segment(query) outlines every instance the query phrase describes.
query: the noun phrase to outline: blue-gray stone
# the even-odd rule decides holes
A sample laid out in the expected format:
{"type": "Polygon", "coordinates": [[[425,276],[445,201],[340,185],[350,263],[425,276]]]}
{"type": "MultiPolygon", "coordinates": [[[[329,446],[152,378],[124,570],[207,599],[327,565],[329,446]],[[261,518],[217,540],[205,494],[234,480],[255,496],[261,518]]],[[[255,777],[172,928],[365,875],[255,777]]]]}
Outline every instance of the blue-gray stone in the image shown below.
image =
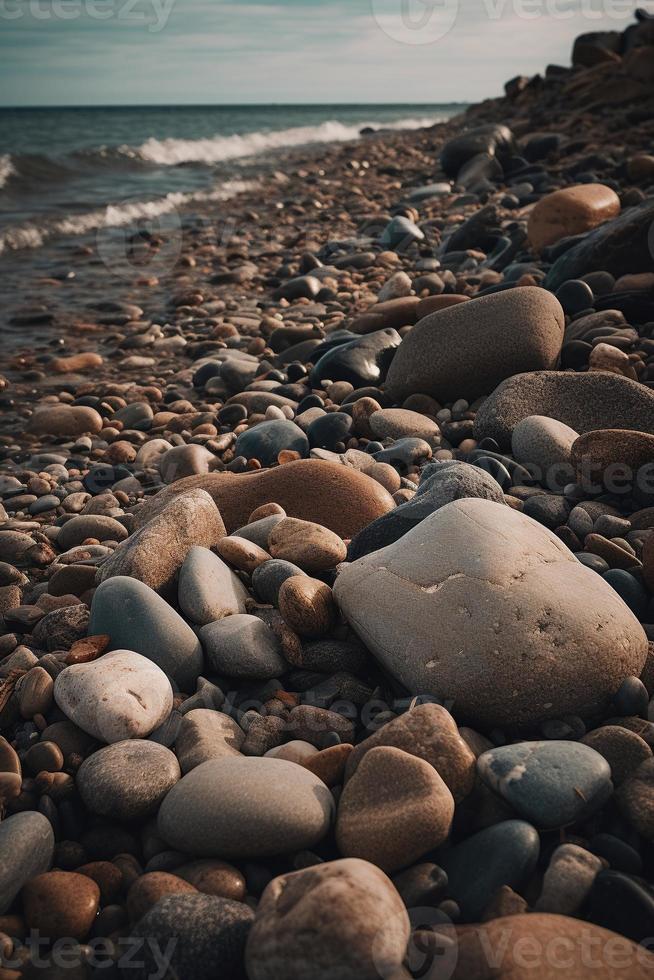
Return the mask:
{"type": "Polygon", "coordinates": [[[589,746],[577,742],[551,740],[545,741],[528,741],[494,748],[482,754],[476,762],[481,780],[510,803],[518,814],[543,829],[553,829],[563,827],[585,818],[602,806],[613,792],[610,767],[605,758],[589,746]]]}
{"type": "Polygon", "coordinates": [[[480,468],[461,461],[430,462],[423,470],[419,487],[413,498],[369,524],[354,537],[348,549],[348,562],[352,561],[395,542],[423,520],[442,507],[455,500],[470,497],[477,497],[504,504],[504,498],[501,488],[493,477],[480,468]]]}
{"type": "Polygon", "coordinates": [[[252,585],[257,598],[262,602],[277,606],[279,593],[282,585],[287,578],[306,574],[299,567],[288,561],[280,559],[274,559],[264,562],[255,569],[252,575],[252,585]]]}
{"type": "Polygon", "coordinates": [[[262,422],[240,434],[236,442],[234,449],[235,456],[242,456],[248,459],[256,458],[265,468],[277,462],[278,454],[283,450],[291,450],[299,453],[301,457],[307,457],[309,450],[309,443],[306,435],[295,423],[289,420],[276,419],[262,422]]]}
{"type": "Polygon", "coordinates": [[[131,937],[135,940],[141,939],[142,943],[134,947],[136,954],[121,969],[121,975],[128,980],[142,980],[161,975],[162,958],[168,954],[166,976],[187,980],[214,980],[219,977],[223,980],[240,980],[244,977],[243,962],[246,940],[254,918],[254,913],[247,904],[216,896],[201,894],[168,895],[159,900],[132,929],[131,937]]]}
{"type": "Polygon", "coordinates": [[[408,218],[402,215],[395,215],[385,228],[379,239],[379,244],[385,248],[392,249],[405,248],[413,242],[424,240],[424,234],[420,228],[412,221],[408,218]]]}
{"type": "Polygon", "coordinates": [[[55,843],[52,827],[49,820],[38,811],[24,811],[11,816],[0,822],[0,914],[4,914],[11,905],[15,896],[29,879],[50,869],[55,843]]]}
{"type": "Polygon", "coordinates": [[[458,903],[465,921],[478,923],[484,910],[500,888],[506,885],[518,892],[525,885],[535,868],[540,852],[539,834],[533,826],[521,820],[508,820],[493,825],[473,835],[451,849],[437,852],[436,861],[449,877],[448,894],[458,903]]]}
{"type": "Polygon", "coordinates": [[[194,690],[196,681],[202,670],[203,661],[201,644],[191,628],[167,602],[145,584],[128,576],[116,576],[106,580],[99,585],[93,597],[88,635],[108,634],[110,638],[109,650],[124,649],[139,653],[156,663],[185,693],[194,690]]]}

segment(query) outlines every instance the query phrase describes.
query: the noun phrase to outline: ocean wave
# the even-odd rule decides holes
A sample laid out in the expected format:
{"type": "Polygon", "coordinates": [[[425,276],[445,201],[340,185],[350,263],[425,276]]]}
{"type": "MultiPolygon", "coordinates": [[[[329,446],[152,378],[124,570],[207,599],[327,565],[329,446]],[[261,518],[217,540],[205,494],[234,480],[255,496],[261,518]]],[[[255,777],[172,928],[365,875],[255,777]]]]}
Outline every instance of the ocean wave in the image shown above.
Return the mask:
{"type": "Polygon", "coordinates": [[[0,155],[0,189],[4,186],[8,180],[15,172],[11,157],[9,154],[0,155]]]}
{"type": "Polygon", "coordinates": [[[60,236],[76,236],[105,228],[120,227],[145,219],[154,220],[192,203],[225,201],[240,193],[254,189],[257,182],[233,180],[225,182],[212,190],[190,193],[174,192],[154,200],[140,201],[127,201],[85,213],[49,219],[40,224],[26,224],[9,228],[0,234],[0,252],[40,247],[49,239],[60,236]]]}
{"type": "Polygon", "coordinates": [[[333,119],[317,125],[296,127],[275,131],[257,131],[249,133],[190,140],[176,138],[156,139],[151,137],[137,148],[125,145],[118,148],[119,152],[132,159],[138,158],[160,166],[172,166],[188,163],[198,163],[211,164],[233,159],[255,156],[271,150],[310,144],[348,141],[359,138],[362,129],[391,129],[395,130],[424,128],[443,120],[445,115],[416,118],[408,118],[386,123],[362,121],[356,124],[345,124],[333,119]]]}

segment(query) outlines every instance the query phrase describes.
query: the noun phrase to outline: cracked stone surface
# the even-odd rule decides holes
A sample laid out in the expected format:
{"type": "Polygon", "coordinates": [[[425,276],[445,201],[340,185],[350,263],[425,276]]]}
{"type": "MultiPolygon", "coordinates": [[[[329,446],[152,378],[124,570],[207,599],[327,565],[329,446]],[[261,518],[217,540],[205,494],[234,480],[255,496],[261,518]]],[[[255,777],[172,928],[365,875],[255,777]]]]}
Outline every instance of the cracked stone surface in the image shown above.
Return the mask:
{"type": "Polygon", "coordinates": [[[568,713],[589,717],[603,709],[626,676],[640,673],[646,658],[647,642],[642,626],[606,582],[583,566],[552,532],[510,508],[483,499],[463,499],[447,504],[393,544],[342,568],[334,592],[346,619],[385,668],[412,692],[453,700],[457,716],[475,725],[523,728],[568,713]]]}

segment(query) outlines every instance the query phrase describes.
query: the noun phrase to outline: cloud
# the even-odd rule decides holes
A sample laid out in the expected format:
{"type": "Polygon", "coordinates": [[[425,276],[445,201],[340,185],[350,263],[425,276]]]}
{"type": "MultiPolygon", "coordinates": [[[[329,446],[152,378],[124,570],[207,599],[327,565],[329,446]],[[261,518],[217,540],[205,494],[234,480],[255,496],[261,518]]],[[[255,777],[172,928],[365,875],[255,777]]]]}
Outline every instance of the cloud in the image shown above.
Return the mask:
{"type": "Polygon", "coordinates": [[[623,28],[629,13],[615,14],[622,0],[407,0],[412,19],[407,29],[400,0],[257,0],[251,3],[216,0],[65,0],[0,0],[0,89],[5,104],[27,104],[237,102],[444,102],[476,99],[498,94],[507,76],[541,70],[549,60],[567,63],[574,34],[586,30],[623,28]],[[416,43],[421,13],[428,16],[421,31],[447,29],[431,43],[416,43]],[[37,5],[41,13],[59,8],[78,15],[65,19],[32,15],[37,5]],[[2,18],[7,9],[24,11],[19,19],[2,18]],[[98,11],[110,11],[112,16],[100,21],[98,11]]]}

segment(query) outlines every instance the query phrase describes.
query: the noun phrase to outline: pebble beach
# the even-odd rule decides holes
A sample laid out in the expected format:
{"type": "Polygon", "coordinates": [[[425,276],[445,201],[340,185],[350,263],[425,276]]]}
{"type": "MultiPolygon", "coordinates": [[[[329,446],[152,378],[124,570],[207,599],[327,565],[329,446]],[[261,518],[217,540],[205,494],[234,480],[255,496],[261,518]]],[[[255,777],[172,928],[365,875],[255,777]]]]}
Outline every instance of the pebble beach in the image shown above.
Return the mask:
{"type": "MultiPolygon", "coordinates": [[[[283,149],[268,172],[251,175],[219,200],[180,204],[175,222],[69,246],[7,297],[0,374],[0,980],[411,980],[642,980],[654,977],[654,19],[640,10],[627,30],[581,35],[573,43],[571,63],[507,81],[504,93],[432,126],[362,130],[358,138],[283,149]]],[[[6,256],[10,278],[20,269],[18,253],[6,256]]]]}

